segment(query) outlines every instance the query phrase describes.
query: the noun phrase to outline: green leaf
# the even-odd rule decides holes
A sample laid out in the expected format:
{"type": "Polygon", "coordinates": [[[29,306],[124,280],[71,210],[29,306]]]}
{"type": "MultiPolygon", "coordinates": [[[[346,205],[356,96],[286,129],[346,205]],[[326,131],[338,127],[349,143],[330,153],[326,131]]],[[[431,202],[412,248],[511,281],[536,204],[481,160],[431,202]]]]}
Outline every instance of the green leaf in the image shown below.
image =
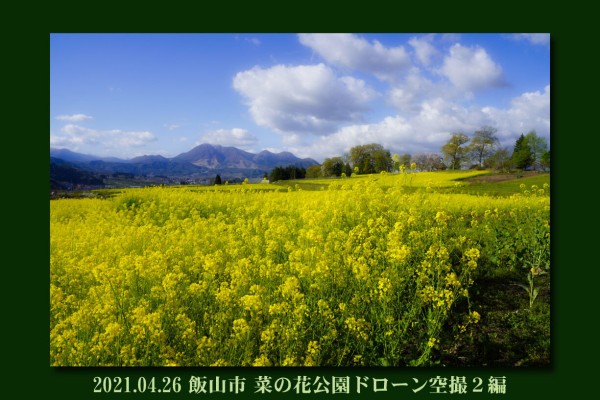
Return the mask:
{"type": "Polygon", "coordinates": [[[521,284],[515,284],[518,286],[522,288],[528,293],[530,292],[528,291],[530,291],[528,286],[521,284]]]}

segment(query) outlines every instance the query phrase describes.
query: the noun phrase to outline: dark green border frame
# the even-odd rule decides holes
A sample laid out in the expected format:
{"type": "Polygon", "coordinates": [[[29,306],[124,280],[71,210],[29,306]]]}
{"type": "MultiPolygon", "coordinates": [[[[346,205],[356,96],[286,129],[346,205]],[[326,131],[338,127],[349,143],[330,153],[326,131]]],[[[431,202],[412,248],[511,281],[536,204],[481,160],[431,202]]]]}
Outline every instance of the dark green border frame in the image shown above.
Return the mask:
{"type": "MultiPolygon", "coordinates": [[[[529,399],[533,397],[588,395],[595,392],[595,331],[588,327],[590,319],[595,319],[593,280],[595,260],[586,261],[585,248],[594,248],[592,237],[581,234],[579,221],[590,221],[589,217],[576,213],[586,211],[586,198],[593,199],[593,194],[574,180],[586,163],[581,158],[581,138],[588,144],[594,124],[583,126],[586,116],[593,115],[593,101],[580,96],[582,85],[595,80],[594,62],[588,59],[597,46],[585,43],[597,35],[584,29],[594,26],[590,10],[550,10],[546,3],[540,5],[506,1],[499,3],[454,4],[416,6],[368,3],[357,6],[344,3],[326,6],[325,2],[308,2],[263,6],[251,3],[214,5],[200,3],[193,8],[169,3],[167,9],[156,9],[151,3],[107,5],[76,3],[70,6],[49,5],[47,10],[35,10],[45,20],[13,28],[5,36],[5,79],[10,87],[7,92],[9,128],[5,135],[9,139],[5,149],[5,213],[9,222],[5,228],[10,237],[5,249],[4,311],[3,323],[5,356],[4,363],[9,372],[4,381],[7,393],[14,398],[102,399],[107,398],[157,399],[196,398],[203,395],[188,394],[185,376],[200,376],[230,378],[236,375],[247,378],[246,392],[233,397],[290,398],[297,394],[252,396],[252,380],[259,375],[294,378],[299,375],[315,376],[367,376],[371,378],[387,378],[392,382],[410,382],[410,389],[389,387],[387,392],[360,394],[365,397],[389,398],[427,396],[426,389],[413,394],[414,377],[421,384],[430,377],[466,376],[468,381],[476,377],[507,376],[506,396],[483,393],[459,395],[463,398],[494,398],[529,399]],[[51,368],[49,362],[48,191],[49,34],[60,32],[547,32],[551,32],[552,130],[552,221],[553,301],[552,366],[541,369],[520,368],[502,369],[378,369],[346,368],[342,369],[144,368],[51,368]],[[93,376],[110,377],[183,377],[183,392],[177,395],[154,394],[104,395],[93,393],[93,376]],[[561,24],[570,19],[577,24],[576,31],[561,24]],[[577,142],[579,159],[571,158],[577,142]],[[570,193],[578,195],[579,200],[570,200],[570,193]]],[[[24,21],[34,10],[6,10],[6,20],[24,21]]],[[[307,394],[312,399],[333,395],[307,394]]]]}

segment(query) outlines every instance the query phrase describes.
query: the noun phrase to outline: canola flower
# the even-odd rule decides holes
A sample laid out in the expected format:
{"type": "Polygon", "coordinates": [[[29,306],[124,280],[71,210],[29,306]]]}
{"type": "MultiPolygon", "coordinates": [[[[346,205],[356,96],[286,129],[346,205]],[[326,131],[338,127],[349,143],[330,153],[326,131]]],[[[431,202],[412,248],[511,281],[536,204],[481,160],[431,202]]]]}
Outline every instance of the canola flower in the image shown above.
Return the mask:
{"type": "MultiPolygon", "coordinates": [[[[491,268],[519,268],[521,259],[540,260],[536,268],[549,264],[550,201],[547,186],[508,199],[419,191],[408,193],[401,188],[402,177],[389,174],[357,179],[345,186],[330,185],[329,190],[305,191],[252,190],[253,185],[228,186],[224,189],[152,188],[126,190],[110,199],[53,200],[50,205],[50,361],[57,366],[271,366],[428,365],[448,344],[441,340],[445,330],[463,334],[482,318],[477,310],[468,310],[469,289],[480,274],[491,268]]],[[[416,173],[412,185],[437,187],[433,178],[416,173]]]]}

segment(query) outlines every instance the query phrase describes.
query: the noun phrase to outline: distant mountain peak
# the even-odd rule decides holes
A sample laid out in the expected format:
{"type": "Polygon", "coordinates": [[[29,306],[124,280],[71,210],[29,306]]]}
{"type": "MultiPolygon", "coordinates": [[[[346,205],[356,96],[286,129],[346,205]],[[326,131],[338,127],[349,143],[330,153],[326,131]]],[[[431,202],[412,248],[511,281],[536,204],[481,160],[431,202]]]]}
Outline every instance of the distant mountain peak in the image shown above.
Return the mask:
{"type": "Polygon", "coordinates": [[[318,164],[315,160],[309,159],[301,159],[289,152],[273,153],[267,150],[263,150],[257,154],[252,153],[230,146],[215,145],[203,143],[186,152],[174,157],[173,160],[190,162],[195,165],[214,169],[221,168],[240,168],[270,170],[275,167],[289,165],[291,164],[306,167],[311,165],[318,164]]]}
{"type": "Polygon", "coordinates": [[[50,149],[51,162],[56,163],[67,162],[85,170],[100,173],[124,172],[136,175],[156,175],[173,176],[207,175],[215,173],[225,173],[243,175],[249,175],[262,174],[271,170],[275,167],[293,165],[306,168],[311,165],[319,164],[314,160],[309,158],[301,159],[289,152],[274,153],[265,149],[257,154],[245,151],[235,147],[203,143],[191,149],[172,158],[168,158],[158,155],[145,155],[126,160],[108,157],[101,157],[78,153],[65,149],[50,149]]]}

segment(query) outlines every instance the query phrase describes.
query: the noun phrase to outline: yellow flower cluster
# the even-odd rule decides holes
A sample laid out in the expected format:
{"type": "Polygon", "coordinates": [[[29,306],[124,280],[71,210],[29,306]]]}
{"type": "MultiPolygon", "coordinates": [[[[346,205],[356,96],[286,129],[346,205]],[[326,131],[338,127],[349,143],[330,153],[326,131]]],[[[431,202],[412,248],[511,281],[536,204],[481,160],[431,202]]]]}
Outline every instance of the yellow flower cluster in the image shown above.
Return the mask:
{"type": "Polygon", "coordinates": [[[349,332],[358,339],[364,341],[368,341],[369,337],[368,333],[370,329],[370,324],[363,318],[357,319],[353,317],[345,319],[345,325],[349,332]]]}
{"type": "MultiPolygon", "coordinates": [[[[346,179],[343,186],[329,185],[329,190],[277,191],[273,185],[232,185],[215,188],[163,188],[127,189],[109,199],[53,200],[50,205],[50,360],[56,366],[178,366],[380,365],[382,358],[391,366],[428,362],[450,320],[469,325],[481,318],[475,311],[462,311],[454,305],[464,301],[481,268],[493,268],[509,262],[515,231],[549,242],[549,197],[541,196],[495,198],[405,190],[406,178],[396,173],[346,179]],[[538,227],[543,234],[521,225],[524,217],[528,227],[538,227]]],[[[423,174],[411,171],[411,186],[451,187],[448,177],[467,173],[423,174]]]]}

